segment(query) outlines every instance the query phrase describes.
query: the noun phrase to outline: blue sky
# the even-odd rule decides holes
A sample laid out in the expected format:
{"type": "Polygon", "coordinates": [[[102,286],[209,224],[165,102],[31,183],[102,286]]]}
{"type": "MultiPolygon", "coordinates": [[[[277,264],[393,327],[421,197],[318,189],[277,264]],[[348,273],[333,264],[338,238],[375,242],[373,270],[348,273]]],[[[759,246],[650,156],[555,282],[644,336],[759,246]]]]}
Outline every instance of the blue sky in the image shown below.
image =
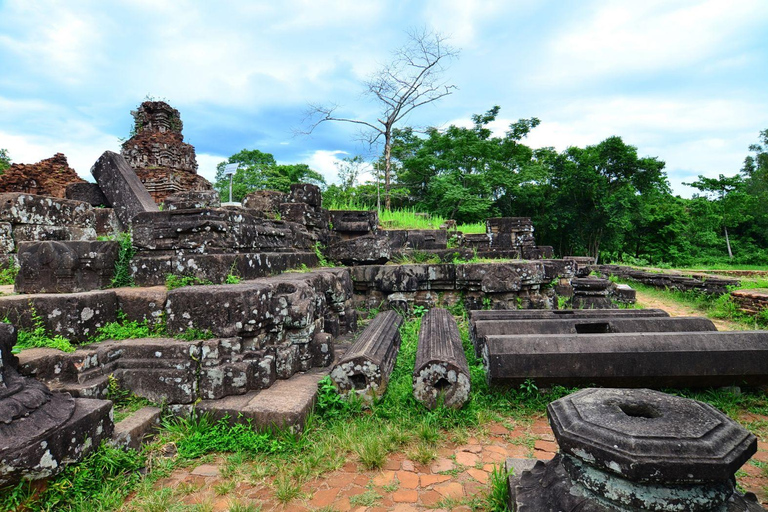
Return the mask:
{"type": "Polygon", "coordinates": [[[31,163],[63,151],[79,174],[89,178],[89,168],[104,150],[119,151],[118,138],[127,136],[133,122],[129,112],[148,95],[168,100],[183,116],[185,140],[196,147],[201,174],[211,179],[217,162],[244,148],[272,152],[280,163],[306,162],[334,181],[336,158],[369,152],[355,140],[354,126],[325,123],[310,137],[295,137],[308,103],[338,103],[345,115],[367,119],[377,115],[376,105],[362,96],[361,81],[390,59],[391,51],[405,43],[405,30],[424,26],[449,36],[462,55],[447,71],[447,78],[459,88],[453,95],[415,112],[408,122],[414,125],[468,124],[471,116],[500,104],[499,133],[518,118],[539,117],[543,123],[526,139],[529,146],[565,148],[595,144],[612,135],[620,135],[643,155],[664,159],[674,192],[690,196],[690,190],[680,184],[701,175],[735,174],[761,130],[768,129],[768,2],[764,0],[516,1],[435,0],[431,1],[190,1],[136,0],[119,2],[0,0],[0,148],[7,148],[14,162],[31,163]]]}

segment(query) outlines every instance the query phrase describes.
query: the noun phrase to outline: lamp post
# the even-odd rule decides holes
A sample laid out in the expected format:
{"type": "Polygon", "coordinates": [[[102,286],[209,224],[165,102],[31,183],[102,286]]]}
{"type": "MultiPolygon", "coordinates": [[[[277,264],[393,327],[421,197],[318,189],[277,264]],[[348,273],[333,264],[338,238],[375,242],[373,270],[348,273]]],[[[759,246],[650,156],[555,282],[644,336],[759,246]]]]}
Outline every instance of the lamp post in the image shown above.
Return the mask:
{"type": "Polygon", "coordinates": [[[229,184],[229,202],[232,203],[233,201],[233,177],[237,170],[240,164],[235,163],[233,164],[226,164],[224,170],[224,174],[229,176],[230,183],[229,184]]]}

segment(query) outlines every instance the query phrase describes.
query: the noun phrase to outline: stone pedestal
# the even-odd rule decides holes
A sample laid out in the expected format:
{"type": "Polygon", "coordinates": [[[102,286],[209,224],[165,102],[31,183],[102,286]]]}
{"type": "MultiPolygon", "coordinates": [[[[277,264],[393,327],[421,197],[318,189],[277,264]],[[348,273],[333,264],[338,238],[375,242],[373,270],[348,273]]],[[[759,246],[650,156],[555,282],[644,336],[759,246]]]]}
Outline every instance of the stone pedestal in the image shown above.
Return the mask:
{"type": "Polygon", "coordinates": [[[585,389],[548,405],[549,420],[561,452],[548,463],[538,462],[532,469],[510,479],[510,508],[520,511],[573,510],[600,512],[605,511],[763,511],[753,495],[742,496],[735,490],[733,474],[757,451],[757,440],[753,435],[723,414],[707,404],[650,390],[604,389],[585,389]]]}

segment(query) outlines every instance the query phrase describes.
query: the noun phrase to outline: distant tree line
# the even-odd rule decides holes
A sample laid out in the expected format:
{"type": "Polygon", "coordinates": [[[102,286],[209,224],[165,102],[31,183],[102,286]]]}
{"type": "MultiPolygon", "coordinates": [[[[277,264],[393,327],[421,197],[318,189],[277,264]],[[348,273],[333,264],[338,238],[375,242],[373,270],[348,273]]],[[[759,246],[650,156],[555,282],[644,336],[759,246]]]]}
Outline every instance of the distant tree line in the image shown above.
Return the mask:
{"type": "MultiPolygon", "coordinates": [[[[723,262],[747,264],[768,264],[768,129],[760,133],[758,143],[751,146],[740,171],[733,177],[700,178],[689,184],[699,190],[690,200],[672,194],[664,168],[666,163],[655,157],[639,157],[636,149],[615,135],[593,146],[569,148],[559,153],[552,148],[531,149],[522,141],[540,122],[535,117],[514,122],[503,136],[494,136],[489,126],[498,117],[499,106],[485,113],[473,116],[473,127],[452,126],[442,130],[431,128],[420,134],[411,128],[393,129],[390,169],[391,208],[411,208],[463,222],[476,222],[494,216],[532,217],[538,245],[552,245],[558,255],[593,255],[604,261],[624,261],[632,263],[688,265],[723,262]]],[[[377,183],[356,184],[363,161],[359,157],[346,159],[339,166],[341,182],[324,188],[324,202],[374,208],[377,204],[377,183]]],[[[255,151],[264,161],[247,168],[258,168],[263,174],[237,189],[236,199],[249,187],[286,189],[293,177],[324,184],[322,176],[305,166],[278,166],[271,155],[255,151]]],[[[372,162],[374,176],[383,174],[383,161],[372,162]]],[[[244,151],[229,159],[237,162],[237,156],[252,153],[244,151]]]]}

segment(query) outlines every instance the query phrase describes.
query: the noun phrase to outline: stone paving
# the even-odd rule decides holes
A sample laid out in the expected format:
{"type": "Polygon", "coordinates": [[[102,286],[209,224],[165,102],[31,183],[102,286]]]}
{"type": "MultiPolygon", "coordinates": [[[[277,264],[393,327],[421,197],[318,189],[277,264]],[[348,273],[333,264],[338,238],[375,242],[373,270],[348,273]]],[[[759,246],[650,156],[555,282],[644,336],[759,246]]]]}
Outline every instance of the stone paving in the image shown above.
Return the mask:
{"type": "MultiPolygon", "coordinates": [[[[252,479],[224,478],[221,474],[225,460],[219,459],[174,472],[171,476],[158,482],[155,488],[170,487],[182,490],[180,500],[189,505],[205,504],[205,510],[226,511],[235,503],[256,505],[263,511],[348,511],[363,512],[428,510],[439,511],[469,511],[482,506],[482,500],[488,489],[491,471],[508,457],[523,458],[552,459],[558,448],[545,417],[541,416],[530,422],[518,422],[512,430],[498,423],[487,424],[462,445],[451,444],[438,449],[436,459],[425,465],[409,460],[403,452],[391,453],[381,470],[366,470],[350,456],[343,467],[303,484],[300,496],[284,504],[276,499],[274,477],[267,477],[256,483],[252,479]]],[[[764,506],[768,499],[768,446],[764,436],[760,440],[758,453],[738,473],[738,482],[744,490],[755,492],[764,506]]],[[[768,418],[755,416],[745,420],[767,422],[768,418]]]]}

